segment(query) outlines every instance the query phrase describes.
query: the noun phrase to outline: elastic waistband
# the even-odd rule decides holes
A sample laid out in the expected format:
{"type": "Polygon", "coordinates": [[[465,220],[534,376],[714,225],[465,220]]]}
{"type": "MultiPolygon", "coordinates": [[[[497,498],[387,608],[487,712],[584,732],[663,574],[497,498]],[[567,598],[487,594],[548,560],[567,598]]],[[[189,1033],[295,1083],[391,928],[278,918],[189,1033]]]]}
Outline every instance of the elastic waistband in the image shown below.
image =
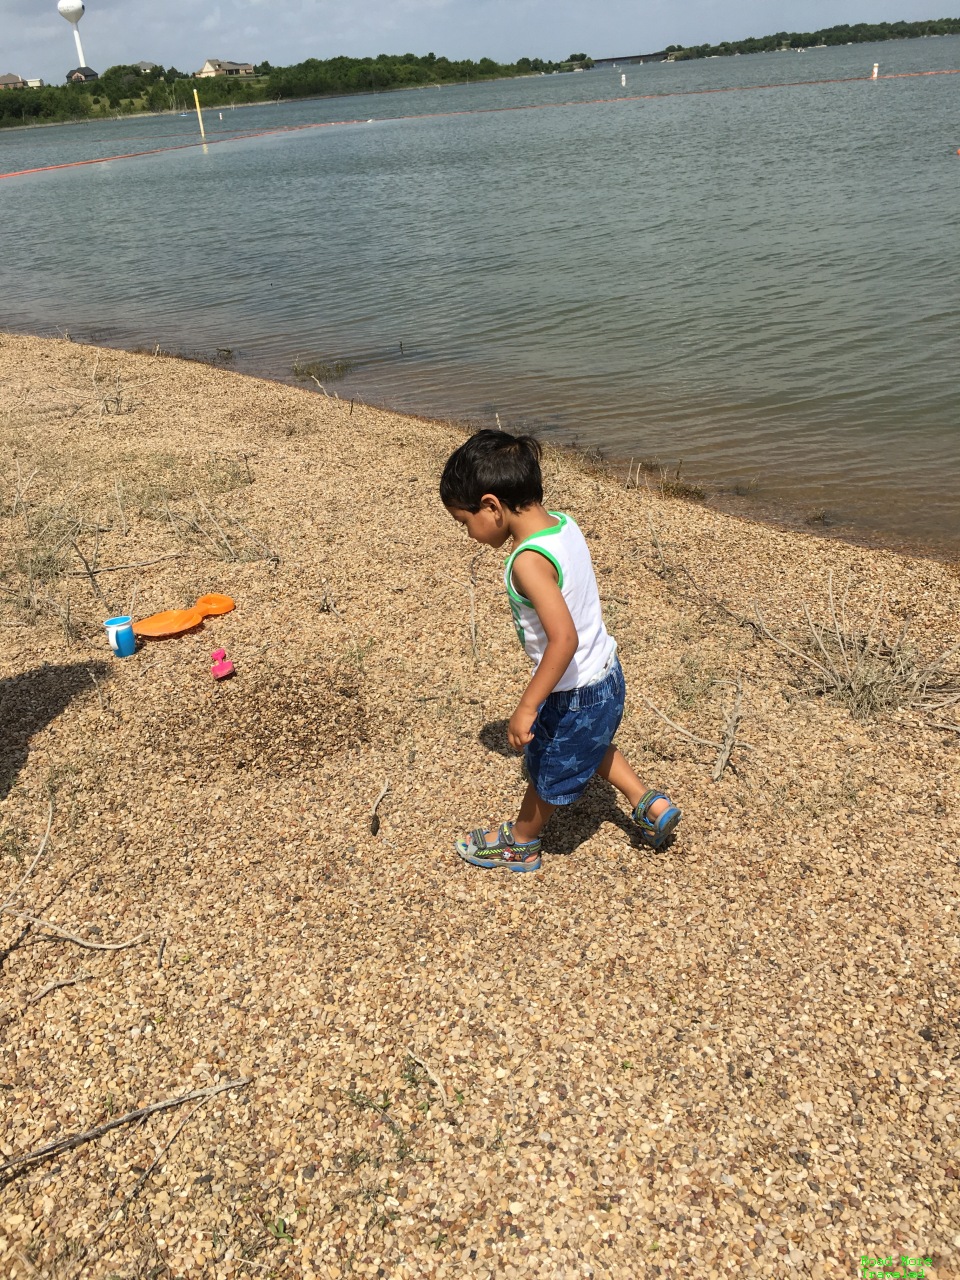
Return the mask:
{"type": "Polygon", "coordinates": [[[616,649],[603,672],[597,679],[588,684],[561,691],[555,691],[548,696],[544,703],[561,710],[565,710],[574,706],[581,707],[595,706],[607,700],[623,682],[623,675],[616,649]]]}

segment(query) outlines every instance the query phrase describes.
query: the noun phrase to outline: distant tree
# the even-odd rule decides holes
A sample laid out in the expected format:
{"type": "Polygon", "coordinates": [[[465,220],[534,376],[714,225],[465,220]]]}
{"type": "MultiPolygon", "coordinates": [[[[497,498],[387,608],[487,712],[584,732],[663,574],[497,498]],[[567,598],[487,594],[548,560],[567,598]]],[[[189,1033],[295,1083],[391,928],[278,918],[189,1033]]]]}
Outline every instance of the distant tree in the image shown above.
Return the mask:
{"type": "Polygon", "coordinates": [[[254,69],[256,75],[269,75],[273,70],[273,68],[269,61],[264,61],[258,64],[255,64],[254,69]]]}

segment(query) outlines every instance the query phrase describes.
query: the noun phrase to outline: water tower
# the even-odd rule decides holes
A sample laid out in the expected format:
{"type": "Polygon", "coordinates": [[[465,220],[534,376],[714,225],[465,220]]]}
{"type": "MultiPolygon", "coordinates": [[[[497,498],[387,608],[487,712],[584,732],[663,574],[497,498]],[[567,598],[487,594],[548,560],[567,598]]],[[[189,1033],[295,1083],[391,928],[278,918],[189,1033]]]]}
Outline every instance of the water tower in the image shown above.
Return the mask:
{"type": "Polygon", "coordinates": [[[79,0],[59,0],[57,8],[60,15],[72,25],[79,61],[79,67],[84,67],[86,64],[79,35],[78,24],[85,11],[85,5],[79,0]]]}

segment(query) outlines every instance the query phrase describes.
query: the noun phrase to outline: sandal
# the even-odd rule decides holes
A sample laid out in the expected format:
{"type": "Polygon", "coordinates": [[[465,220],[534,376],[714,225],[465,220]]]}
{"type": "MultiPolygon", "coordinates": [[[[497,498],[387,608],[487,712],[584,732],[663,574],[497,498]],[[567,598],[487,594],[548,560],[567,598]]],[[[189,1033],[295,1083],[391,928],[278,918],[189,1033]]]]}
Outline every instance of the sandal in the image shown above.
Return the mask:
{"type": "Polygon", "coordinates": [[[647,791],[630,815],[639,828],[639,838],[642,843],[655,850],[661,848],[672,834],[681,820],[681,812],[664,792],[657,791],[647,791]],[[668,807],[654,819],[649,814],[650,807],[659,800],[667,800],[668,807]]]}
{"type": "Polygon", "coordinates": [[[512,822],[505,822],[500,825],[495,844],[488,844],[486,838],[489,832],[476,828],[466,840],[456,841],[456,852],[466,863],[486,869],[501,868],[518,872],[530,872],[539,870],[541,866],[541,842],[539,838],[526,842],[518,842],[514,839],[512,822]]]}

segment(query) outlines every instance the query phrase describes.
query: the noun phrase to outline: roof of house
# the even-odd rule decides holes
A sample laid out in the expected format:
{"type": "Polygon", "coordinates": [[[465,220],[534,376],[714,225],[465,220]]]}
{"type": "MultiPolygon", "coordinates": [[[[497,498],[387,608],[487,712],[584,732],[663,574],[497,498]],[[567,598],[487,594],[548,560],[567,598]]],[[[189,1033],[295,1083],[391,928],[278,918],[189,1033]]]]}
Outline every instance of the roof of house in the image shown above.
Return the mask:
{"type": "Polygon", "coordinates": [[[94,70],[87,66],[78,68],[67,71],[67,80],[79,75],[86,79],[99,79],[99,74],[94,70]]]}
{"type": "Polygon", "coordinates": [[[239,63],[227,60],[223,60],[211,58],[206,60],[205,64],[215,68],[221,68],[225,69],[236,68],[252,68],[252,64],[246,63],[239,63]]]}
{"type": "Polygon", "coordinates": [[[22,85],[27,83],[22,77],[14,73],[9,73],[0,75],[0,85],[22,85]]]}
{"type": "Polygon", "coordinates": [[[141,71],[150,71],[157,68],[158,64],[148,61],[141,61],[135,64],[141,71]]]}

